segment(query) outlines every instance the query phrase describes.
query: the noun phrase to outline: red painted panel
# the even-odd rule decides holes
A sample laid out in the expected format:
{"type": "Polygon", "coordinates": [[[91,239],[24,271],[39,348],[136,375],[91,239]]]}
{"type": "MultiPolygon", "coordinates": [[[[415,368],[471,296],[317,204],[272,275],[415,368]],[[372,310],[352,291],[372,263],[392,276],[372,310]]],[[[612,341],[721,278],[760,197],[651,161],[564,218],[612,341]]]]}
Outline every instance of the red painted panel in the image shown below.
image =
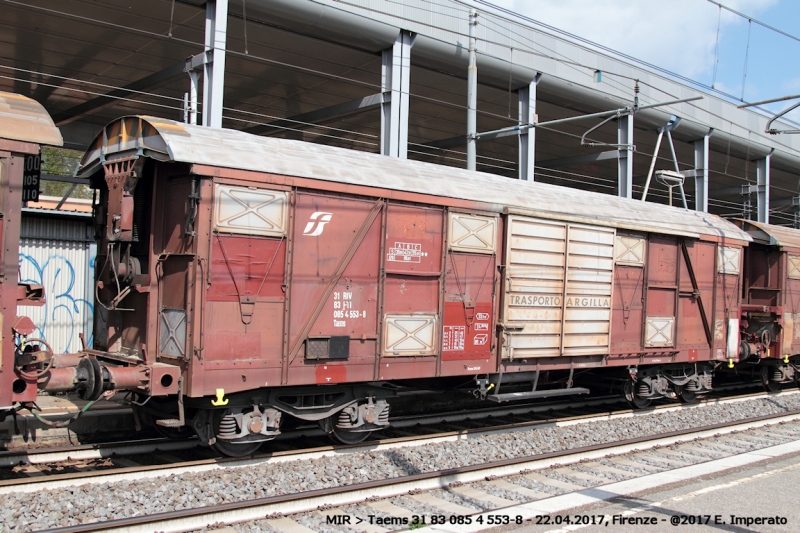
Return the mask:
{"type": "Polygon", "coordinates": [[[216,396],[216,389],[221,388],[225,390],[226,395],[237,392],[256,389],[262,387],[272,387],[280,385],[280,368],[253,368],[249,365],[242,364],[235,368],[205,368],[203,383],[202,396],[216,396]]]}
{"type": "Polygon", "coordinates": [[[447,254],[446,290],[442,350],[442,360],[490,358],[495,333],[493,296],[496,256],[481,254],[451,253],[447,254]]]}
{"type": "MultiPolygon", "coordinates": [[[[682,295],[679,304],[678,330],[676,339],[678,348],[683,347],[701,346],[705,349],[700,352],[704,357],[708,357],[708,342],[702,319],[699,300],[692,295],[694,290],[689,271],[690,264],[693,270],[703,304],[709,326],[713,330],[713,319],[712,312],[714,268],[716,256],[715,244],[686,240],[686,246],[690,263],[688,265],[682,252],[680,256],[680,282],[682,295]]],[[[695,349],[695,361],[699,353],[695,349]]]]}
{"type": "Polygon", "coordinates": [[[495,371],[495,367],[492,363],[491,359],[477,359],[449,360],[446,359],[442,361],[441,370],[441,376],[474,375],[490,373],[495,371]]]}
{"type": "Polygon", "coordinates": [[[387,272],[439,273],[441,269],[441,257],[443,213],[442,209],[430,209],[392,204],[388,206],[388,211],[385,248],[386,252],[386,259],[385,268],[387,272]]]}
{"type": "Polygon", "coordinates": [[[677,276],[678,243],[676,238],[669,237],[658,235],[654,235],[650,237],[647,256],[649,285],[651,287],[655,285],[670,286],[674,286],[677,276]]]}
{"type": "Polygon", "coordinates": [[[358,364],[352,360],[340,363],[323,362],[313,363],[305,363],[299,354],[294,365],[289,368],[287,385],[309,385],[325,383],[358,382],[364,382],[373,380],[374,370],[374,362],[358,364]],[[328,376],[331,380],[327,381],[328,376]]]}
{"type": "Polygon", "coordinates": [[[378,379],[382,380],[399,379],[410,379],[432,377],[436,375],[436,358],[432,357],[426,357],[424,358],[384,358],[380,366],[378,379]]]}
{"type": "MultiPolygon", "coordinates": [[[[273,297],[267,298],[263,296],[267,289],[261,291],[262,296],[252,305],[241,306],[237,298],[220,298],[218,293],[216,300],[208,299],[201,313],[195,315],[203,318],[205,326],[202,342],[204,359],[208,361],[253,360],[259,359],[275,366],[280,366],[283,344],[284,301],[282,297],[273,297]],[[233,347],[229,345],[241,341],[244,345],[239,347],[233,347]]],[[[251,290],[255,292],[259,286],[254,286],[251,290]]],[[[246,281],[243,276],[240,281],[246,281]]],[[[279,270],[284,268],[282,263],[279,270]]]]}
{"type": "MultiPolygon", "coordinates": [[[[291,287],[291,305],[290,346],[295,346],[298,337],[324,293],[326,287],[366,220],[375,203],[371,201],[299,193],[296,198],[293,260],[291,287]]],[[[354,338],[377,335],[377,291],[380,243],[380,215],[373,222],[309,331],[308,336],[346,335],[354,338]]],[[[296,357],[294,364],[302,364],[302,357],[296,357]]]]}
{"type": "Polygon", "coordinates": [[[409,276],[395,274],[386,276],[385,287],[385,299],[384,310],[386,314],[399,314],[422,313],[434,314],[438,313],[439,297],[439,278],[409,276]]]}
{"type": "Polygon", "coordinates": [[[344,364],[340,363],[333,364],[329,363],[317,364],[315,369],[316,383],[319,384],[326,384],[343,383],[347,381],[347,368],[344,364]]]}
{"type": "Polygon", "coordinates": [[[261,351],[261,332],[257,330],[255,331],[246,332],[223,330],[221,331],[209,331],[205,339],[205,358],[208,360],[234,360],[253,359],[257,358],[261,351]]]}
{"type": "Polygon", "coordinates": [[[212,301],[239,301],[239,296],[253,296],[258,292],[258,297],[275,297],[282,298],[284,294],[281,287],[284,282],[286,239],[267,238],[256,236],[241,236],[217,234],[212,237],[212,252],[210,272],[211,282],[207,292],[207,300],[212,301]]]}
{"type": "Polygon", "coordinates": [[[651,287],[648,291],[647,298],[647,317],[666,317],[675,316],[675,289],[671,290],[655,289],[651,287]]]}
{"type": "Polygon", "coordinates": [[[708,346],[706,335],[701,316],[699,306],[695,298],[685,297],[681,297],[679,302],[680,308],[680,318],[678,322],[677,343],[676,345],[679,349],[681,346],[702,345],[708,346]]]}
{"type": "Polygon", "coordinates": [[[439,314],[439,281],[441,270],[441,255],[443,210],[408,206],[390,205],[387,218],[386,257],[385,267],[387,272],[384,290],[384,314],[405,314],[416,313],[439,314]]]}
{"type": "Polygon", "coordinates": [[[641,350],[642,340],[643,308],[642,302],[644,279],[644,268],[617,264],[615,268],[613,297],[611,346],[613,352],[634,352],[641,350]]]}

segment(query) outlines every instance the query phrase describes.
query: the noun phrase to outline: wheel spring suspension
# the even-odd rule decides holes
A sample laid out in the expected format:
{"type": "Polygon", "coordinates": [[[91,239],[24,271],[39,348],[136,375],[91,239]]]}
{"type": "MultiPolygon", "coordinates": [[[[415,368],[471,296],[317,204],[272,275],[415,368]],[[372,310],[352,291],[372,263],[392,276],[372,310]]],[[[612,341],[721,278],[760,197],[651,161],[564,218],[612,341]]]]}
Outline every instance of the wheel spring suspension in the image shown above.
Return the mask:
{"type": "Polygon", "coordinates": [[[380,412],[377,423],[379,425],[388,425],[389,415],[389,410],[388,406],[380,412]]]}
{"type": "Polygon", "coordinates": [[[339,413],[337,421],[337,427],[351,427],[357,420],[351,420],[350,413],[348,409],[344,409],[339,413]]]}
{"type": "Polygon", "coordinates": [[[641,396],[648,396],[650,393],[650,388],[647,384],[643,382],[639,384],[638,389],[638,395],[641,396]]]}
{"type": "Polygon", "coordinates": [[[779,382],[784,380],[784,376],[782,371],[779,369],[775,369],[772,374],[772,380],[776,382],[779,382]]]}
{"type": "Polygon", "coordinates": [[[238,426],[235,418],[231,415],[226,415],[220,421],[218,433],[218,437],[223,438],[234,438],[239,432],[238,426]]]}
{"type": "Polygon", "coordinates": [[[694,380],[687,382],[685,386],[684,385],[684,390],[685,390],[689,392],[695,392],[700,390],[699,383],[698,381],[694,380]]]}

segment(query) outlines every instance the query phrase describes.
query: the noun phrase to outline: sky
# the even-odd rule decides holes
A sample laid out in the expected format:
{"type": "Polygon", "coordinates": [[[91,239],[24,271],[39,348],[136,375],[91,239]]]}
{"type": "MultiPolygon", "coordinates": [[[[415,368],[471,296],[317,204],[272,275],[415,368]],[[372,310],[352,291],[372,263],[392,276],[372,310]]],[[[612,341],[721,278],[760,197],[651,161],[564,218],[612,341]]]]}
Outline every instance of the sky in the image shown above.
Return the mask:
{"type": "MultiPolygon", "coordinates": [[[[720,8],[707,0],[491,0],[494,4],[517,12],[539,21],[704,83],[749,102],[791,95],[800,94],[800,42],[777,33],[720,8]],[[747,55],[747,67],[745,76],[745,55],[747,55]]],[[[794,36],[800,38],[800,0],[718,0],[724,5],[794,36]]],[[[784,109],[799,100],[765,106],[775,113],[784,109]]],[[[793,120],[800,121],[800,108],[790,114],[793,120]]]]}

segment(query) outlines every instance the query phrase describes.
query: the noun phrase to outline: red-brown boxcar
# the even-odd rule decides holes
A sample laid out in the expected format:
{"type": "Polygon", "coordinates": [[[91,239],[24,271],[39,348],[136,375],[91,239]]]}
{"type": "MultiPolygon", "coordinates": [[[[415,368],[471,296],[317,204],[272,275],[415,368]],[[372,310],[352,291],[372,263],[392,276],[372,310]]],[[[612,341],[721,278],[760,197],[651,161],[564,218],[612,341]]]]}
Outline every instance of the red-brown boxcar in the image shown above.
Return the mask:
{"type": "Polygon", "coordinates": [[[742,303],[742,338],[740,352],[741,363],[737,366],[737,371],[754,373],[768,391],[775,391],[784,383],[800,381],[800,298],[800,230],[745,220],[736,220],[737,224],[749,233],[754,240],[745,251],[742,303]]]}
{"type": "Polygon", "coordinates": [[[38,102],[18,94],[0,92],[0,188],[0,237],[2,244],[0,251],[0,326],[2,333],[0,368],[0,411],[10,410],[17,402],[30,402],[36,399],[38,377],[51,361],[52,355],[49,350],[40,350],[41,344],[31,341],[25,349],[25,338],[34,332],[35,326],[28,317],[18,315],[17,306],[21,304],[34,305],[44,303],[42,286],[19,283],[19,249],[21,214],[23,202],[23,181],[27,179],[30,190],[38,190],[41,160],[40,151],[42,145],[62,146],[62,137],[49,115],[38,102]]]}
{"type": "Polygon", "coordinates": [[[85,155],[78,175],[88,177],[99,194],[95,219],[100,252],[97,263],[98,305],[94,350],[86,352],[98,371],[97,389],[132,389],[151,397],[167,397],[156,423],[170,428],[190,424],[202,440],[229,454],[246,453],[277,434],[286,416],[317,421],[338,440],[353,442],[388,424],[388,403],[397,382],[431,388],[468,385],[477,396],[495,400],[589,392],[572,384],[579,374],[617,368],[629,399],[639,404],[664,396],[690,399],[711,389],[711,372],[721,362],[738,361],[742,248],[751,238],[736,226],[713,215],[537,183],[513,182],[497,176],[289,140],[263,138],[229,130],[198,127],[150,117],[126,117],[106,126],[85,155]]]}

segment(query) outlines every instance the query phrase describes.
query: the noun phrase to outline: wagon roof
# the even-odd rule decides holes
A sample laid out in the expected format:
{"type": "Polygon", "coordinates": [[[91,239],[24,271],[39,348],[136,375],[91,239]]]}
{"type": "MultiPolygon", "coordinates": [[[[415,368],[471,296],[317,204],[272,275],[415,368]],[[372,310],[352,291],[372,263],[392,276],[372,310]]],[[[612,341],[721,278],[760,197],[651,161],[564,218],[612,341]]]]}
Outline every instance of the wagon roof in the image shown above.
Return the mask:
{"type": "Polygon", "coordinates": [[[18,141],[31,142],[44,145],[63,146],[63,141],[60,131],[54,124],[50,116],[41,104],[34,100],[18,94],[4,92],[0,92],[0,138],[18,141]]]}
{"type": "Polygon", "coordinates": [[[779,247],[800,248],[800,230],[786,227],[763,223],[742,219],[737,219],[736,224],[751,235],[753,241],[761,244],[779,246],[779,247]]]}
{"type": "Polygon", "coordinates": [[[490,174],[299,141],[258,136],[234,130],[196,126],[154,117],[124,117],[111,123],[100,132],[84,156],[77,174],[86,177],[93,175],[105,161],[139,155],[161,160],[271,173],[475,201],[506,212],[642,231],[697,237],[704,235],[750,241],[750,236],[735,225],[715,215],[536,182],[519,181],[490,174]]]}

